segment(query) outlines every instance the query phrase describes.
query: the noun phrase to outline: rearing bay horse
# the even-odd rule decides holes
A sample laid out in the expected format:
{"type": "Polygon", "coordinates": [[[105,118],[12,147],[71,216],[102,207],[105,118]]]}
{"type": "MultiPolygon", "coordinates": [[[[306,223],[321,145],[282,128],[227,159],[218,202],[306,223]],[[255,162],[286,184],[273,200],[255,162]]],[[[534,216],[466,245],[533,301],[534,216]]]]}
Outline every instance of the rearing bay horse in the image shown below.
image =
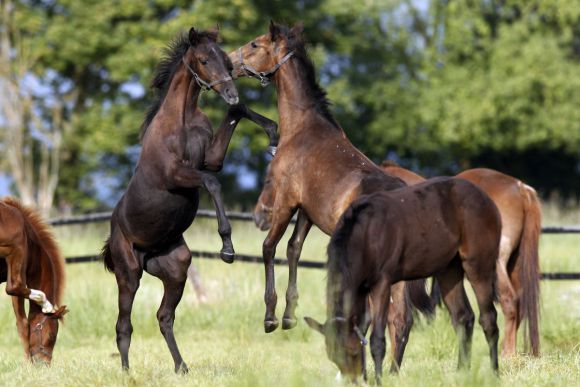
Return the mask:
{"type": "Polygon", "coordinates": [[[224,156],[235,128],[240,118],[248,118],[264,126],[270,135],[270,145],[276,146],[276,124],[238,104],[238,94],[230,74],[233,65],[217,44],[218,30],[199,32],[192,28],[188,34],[179,35],[170,46],[167,59],[161,62],[152,85],[158,91],[158,99],[149,111],[142,127],[142,150],[136,170],[122,198],[113,211],[111,222],[111,234],[102,251],[106,268],[115,273],[119,291],[119,313],[116,327],[117,341],[123,369],[129,368],[128,353],[132,334],[131,313],[133,301],[144,270],[162,280],[164,287],[164,296],[157,314],[160,328],[174,360],[176,372],[186,372],[187,368],[178,349],[173,332],[175,310],[182,296],[191,259],[191,253],[182,235],[194,219],[198,207],[200,186],[206,189],[212,197],[218,217],[218,230],[223,242],[221,257],[227,263],[233,262],[234,252],[231,240],[231,228],[225,214],[218,180],[208,171],[221,171],[224,156]],[[231,106],[214,138],[210,121],[197,106],[198,98],[202,89],[214,89],[231,106]]]}
{"type": "MultiPolygon", "coordinates": [[[[280,141],[276,155],[271,162],[265,186],[271,188],[268,192],[271,196],[271,226],[263,245],[263,256],[265,264],[266,288],[264,297],[266,308],[264,327],[266,332],[273,332],[279,324],[275,314],[276,297],[273,260],[276,248],[294,213],[298,211],[297,223],[288,245],[289,282],[286,294],[286,306],[281,327],[288,330],[296,325],[295,309],[297,304],[297,265],[303,243],[312,225],[316,225],[328,235],[332,234],[341,215],[351,202],[362,194],[398,188],[405,185],[401,180],[385,173],[361,152],[353,146],[329,110],[325,91],[316,83],[314,66],[309,58],[302,36],[302,26],[298,25],[291,28],[271,23],[267,34],[259,36],[229,55],[234,65],[234,76],[254,76],[260,79],[263,85],[272,80],[277,89],[278,99],[280,141]]],[[[399,365],[412,321],[409,314],[397,327],[397,345],[399,352],[395,357],[399,365]]],[[[406,291],[401,283],[397,292],[393,291],[395,302],[406,302],[406,291]]]]}
{"type": "MultiPolygon", "coordinates": [[[[494,170],[483,168],[477,168],[463,171],[455,177],[470,181],[487,193],[497,206],[502,220],[502,234],[497,262],[497,285],[499,299],[505,319],[505,324],[502,356],[513,356],[516,351],[517,330],[523,319],[528,321],[527,339],[531,355],[538,356],[540,351],[539,328],[539,289],[540,275],[538,249],[541,227],[541,206],[534,189],[517,179],[494,170]]],[[[404,180],[409,186],[425,181],[423,177],[386,161],[382,166],[385,171],[404,180]]]]}
{"type": "Polygon", "coordinates": [[[12,302],[16,318],[17,329],[23,346],[26,358],[34,362],[50,363],[58,334],[59,322],[67,311],[65,306],[58,307],[61,301],[65,283],[65,273],[64,260],[50,230],[42,221],[37,213],[11,198],[4,198],[0,203],[0,283],[6,282],[6,293],[12,296],[12,302]],[[28,317],[25,310],[24,299],[30,299],[28,317]]]}

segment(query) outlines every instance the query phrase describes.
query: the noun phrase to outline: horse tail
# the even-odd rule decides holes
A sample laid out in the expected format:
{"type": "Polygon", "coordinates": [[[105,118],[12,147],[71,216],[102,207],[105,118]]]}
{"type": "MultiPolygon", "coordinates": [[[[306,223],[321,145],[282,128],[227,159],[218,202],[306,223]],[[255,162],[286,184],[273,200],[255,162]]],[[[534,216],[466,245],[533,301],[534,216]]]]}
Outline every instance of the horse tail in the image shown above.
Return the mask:
{"type": "Polygon", "coordinates": [[[411,305],[414,307],[426,317],[430,319],[435,317],[435,305],[431,300],[428,293],[426,288],[427,282],[427,278],[422,278],[411,281],[405,281],[405,287],[409,295],[411,301],[411,305]]]}
{"type": "Polygon", "coordinates": [[[101,257],[103,260],[105,269],[110,272],[114,272],[114,268],[115,268],[114,262],[112,258],[112,254],[110,246],[111,240],[111,236],[109,236],[106,241],[101,251],[101,257]]]}
{"type": "Polygon", "coordinates": [[[527,185],[522,184],[524,200],[525,217],[522,235],[515,264],[519,266],[519,275],[522,288],[519,303],[519,312],[523,319],[527,319],[526,338],[531,347],[531,353],[535,356],[539,356],[540,347],[539,338],[540,271],[539,264],[539,254],[538,249],[541,230],[541,206],[535,190],[527,185]]]}
{"type": "MultiPolygon", "coordinates": [[[[60,305],[65,285],[65,261],[58,246],[49,226],[44,222],[39,214],[34,210],[25,206],[19,201],[13,198],[8,197],[3,199],[3,201],[17,210],[21,213],[29,244],[33,247],[29,250],[37,253],[38,264],[41,268],[45,268],[50,272],[52,285],[52,290],[48,295],[56,305],[60,305]]],[[[47,286],[44,282],[43,286],[47,286]]]]}

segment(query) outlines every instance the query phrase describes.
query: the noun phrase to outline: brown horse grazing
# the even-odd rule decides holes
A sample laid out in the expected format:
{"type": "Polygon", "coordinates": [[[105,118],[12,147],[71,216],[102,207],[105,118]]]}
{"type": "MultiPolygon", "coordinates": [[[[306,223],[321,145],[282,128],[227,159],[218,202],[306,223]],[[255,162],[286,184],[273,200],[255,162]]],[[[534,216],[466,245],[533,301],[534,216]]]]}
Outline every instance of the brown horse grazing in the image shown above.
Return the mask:
{"type": "Polygon", "coordinates": [[[131,315],[132,305],[144,270],[162,280],[164,287],[164,296],[157,314],[160,328],[174,360],[176,372],[186,372],[187,368],[178,349],[173,332],[175,310],[182,296],[191,259],[191,253],[182,235],[194,220],[199,202],[199,187],[203,187],[210,193],[217,211],[219,232],[223,242],[221,258],[229,264],[234,258],[230,226],[223,207],[218,179],[206,171],[220,171],[224,156],[237,122],[244,117],[265,125],[271,136],[271,144],[275,146],[276,124],[240,105],[232,106],[214,138],[209,120],[196,105],[202,88],[212,89],[220,94],[228,104],[238,104],[238,94],[230,74],[232,66],[227,56],[217,45],[218,31],[199,32],[192,28],[188,35],[181,35],[172,43],[168,58],[161,63],[152,85],[159,90],[158,99],[149,112],[142,127],[142,150],[136,170],[125,193],[112,213],[111,234],[102,251],[106,268],[115,273],[119,291],[119,313],[116,327],[118,347],[123,369],[129,368],[128,354],[132,332],[131,315]]]}
{"type": "MultiPolygon", "coordinates": [[[[510,356],[515,354],[518,328],[523,319],[528,322],[527,339],[532,355],[538,356],[540,351],[539,328],[539,287],[540,275],[538,250],[541,230],[541,206],[534,189],[517,179],[494,170],[483,168],[465,170],[456,176],[474,183],[492,198],[498,209],[502,220],[502,230],[497,269],[497,285],[499,299],[505,319],[505,330],[501,356],[510,356]]],[[[409,186],[422,182],[424,178],[410,171],[387,162],[382,165],[385,171],[404,180],[409,186]]],[[[438,296],[434,302],[438,302],[438,296]]]]}
{"type": "Polygon", "coordinates": [[[60,304],[65,283],[65,274],[64,261],[49,229],[34,211],[21,205],[16,199],[4,198],[0,203],[0,259],[0,283],[6,282],[6,293],[12,296],[12,302],[16,318],[17,328],[24,350],[26,358],[32,361],[50,364],[59,328],[59,321],[68,311],[65,306],[56,307],[60,304]],[[27,317],[24,304],[25,297],[31,301],[27,317]]]}
{"type": "Polygon", "coordinates": [[[361,197],[351,204],[339,222],[328,247],[327,321],[321,324],[310,318],[306,318],[308,325],[325,335],[328,356],[339,368],[342,373],[356,380],[364,371],[364,333],[368,327],[367,317],[370,312],[367,301],[369,296],[372,307],[371,353],[375,364],[377,384],[380,384],[385,348],[385,332],[388,316],[392,284],[405,280],[411,280],[435,275],[440,285],[444,301],[450,312],[453,324],[460,338],[459,367],[468,366],[469,360],[474,318],[463,284],[464,273],[472,286],[480,309],[480,322],[488,342],[492,368],[498,371],[497,343],[499,334],[494,303],[494,286],[496,262],[501,234],[501,221],[496,207],[489,197],[472,183],[457,178],[436,178],[424,183],[388,192],[379,192],[361,197]]]}
{"type": "MultiPolygon", "coordinates": [[[[302,36],[302,25],[291,28],[271,23],[268,33],[258,37],[229,55],[234,67],[234,76],[253,76],[259,78],[263,85],[272,80],[277,89],[278,99],[280,143],[276,155],[271,163],[264,190],[268,198],[268,212],[271,216],[271,226],[263,245],[266,281],[265,300],[266,308],[264,327],[266,332],[273,332],[279,325],[275,312],[277,297],[275,289],[273,260],[276,248],[294,213],[298,210],[297,224],[288,244],[289,282],[286,294],[286,306],[283,318],[282,329],[290,329],[296,325],[295,309],[297,304],[297,264],[303,243],[313,223],[330,236],[333,232],[340,216],[350,203],[361,194],[405,186],[401,180],[388,175],[352,145],[328,109],[329,103],[322,88],[316,83],[314,66],[309,58],[302,36]]],[[[400,359],[412,321],[407,315],[405,320],[401,322],[400,349],[400,359]]],[[[400,293],[403,302],[407,292],[402,287],[400,293]]]]}

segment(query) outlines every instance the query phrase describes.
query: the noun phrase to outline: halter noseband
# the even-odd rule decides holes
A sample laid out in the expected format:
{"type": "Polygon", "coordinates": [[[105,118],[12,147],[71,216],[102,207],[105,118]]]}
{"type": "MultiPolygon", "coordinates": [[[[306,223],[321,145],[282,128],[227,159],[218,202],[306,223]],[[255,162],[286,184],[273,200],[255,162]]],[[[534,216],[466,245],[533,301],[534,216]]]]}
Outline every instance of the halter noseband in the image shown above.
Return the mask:
{"type": "Polygon", "coordinates": [[[186,61],[184,57],[183,56],[182,61],[185,66],[190,72],[192,74],[198,85],[202,90],[203,91],[207,91],[211,89],[212,89],[212,87],[225,82],[232,80],[232,76],[227,76],[221,79],[213,81],[209,83],[203,80],[189,65],[186,61]]]}
{"type": "Polygon", "coordinates": [[[42,340],[42,331],[46,322],[46,321],[49,316],[45,315],[45,316],[40,322],[36,324],[32,331],[33,333],[37,333],[39,335],[39,339],[40,345],[38,350],[36,351],[30,351],[30,355],[32,358],[36,355],[40,353],[46,356],[51,360],[52,356],[47,350],[44,346],[42,340]]]}
{"type": "Polygon", "coordinates": [[[240,62],[240,67],[244,72],[248,76],[256,78],[259,80],[262,87],[266,87],[270,82],[272,77],[284,63],[288,61],[294,54],[294,50],[289,52],[273,67],[269,70],[264,72],[259,72],[254,68],[248,65],[243,62],[243,57],[241,47],[238,50],[240,62]]]}

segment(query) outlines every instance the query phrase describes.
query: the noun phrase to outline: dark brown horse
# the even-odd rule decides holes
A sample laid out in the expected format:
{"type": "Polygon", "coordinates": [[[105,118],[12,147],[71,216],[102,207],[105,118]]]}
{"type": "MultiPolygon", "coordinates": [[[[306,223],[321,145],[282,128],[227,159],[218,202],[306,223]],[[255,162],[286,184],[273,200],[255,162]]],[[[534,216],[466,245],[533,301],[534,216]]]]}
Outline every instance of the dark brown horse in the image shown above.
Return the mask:
{"type": "Polygon", "coordinates": [[[363,196],[352,203],[339,222],[328,247],[327,322],[321,324],[310,318],[306,318],[308,325],[325,335],[328,356],[339,368],[342,374],[356,380],[364,371],[364,333],[368,329],[370,309],[372,313],[371,353],[375,364],[377,384],[380,384],[385,348],[385,329],[387,324],[392,285],[400,281],[417,279],[435,275],[440,285],[444,301],[449,310],[460,340],[459,353],[459,366],[463,367],[469,364],[474,318],[463,284],[464,273],[472,286],[480,309],[479,321],[484,331],[489,347],[492,369],[498,370],[497,342],[499,334],[494,303],[494,287],[496,264],[501,234],[501,221],[495,205],[484,192],[468,181],[452,178],[437,178],[421,184],[388,192],[380,192],[363,196]],[[368,305],[369,295],[372,308],[368,305]]]}
{"type": "Polygon", "coordinates": [[[65,281],[64,261],[49,229],[42,221],[37,213],[11,198],[4,198],[0,203],[0,283],[6,282],[6,293],[12,296],[12,302],[16,318],[17,329],[23,346],[26,358],[35,362],[50,363],[59,328],[59,321],[67,311],[65,306],[57,307],[61,302],[65,281]],[[28,317],[25,310],[24,299],[30,299],[28,317]]]}
{"type": "Polygon", "coordinates": [[[102,252],[106,267],[115,273],[119,290],[119,313],[116,327],[118,347],[123,369],[129,368],[128,354],[132,331],[131,316],[132,304],[144,270],[162,280],[164,287],[164,296],[157,314],[160,328],[174,360],[176,372],[186,372],[187,368],[178,349],[173,332],[175,310],[182,296],[192,255],[181,234],[191,225],[196,214],[199,200],[199,188],[203,187],[210,193],[217,211],[219,232],[223,243],[221,258],[229,264],[234,258],[230,226],[223,207],[218,179],[207,171],[220,171],[224,156],[237,122],[246,117],[264,125],[269,132],[272,146],[276,140],[276,124],[238,104],[238,94],[230,75],[232,64],[217,43],[218,31],[199,32],[192,28],[188,35],[181,35],[173,42],[167,59],[161,62],[152,86],[159,90],[157,102],[152,106],[142,127],[142,152],[134,175],[130,181],[127,190],[114,210],[111,222],[111,234],[102,252]],[[214,138],[209,120],[197,106],[199,95],[203,88],[215,90],[232,106],[214,138]]]}
{"type": "MultiPolygon", "coordinates": [[[[268,221],[269,232],[263,244],[266,278],[265,302],[266,308],[264,327],[266,332],[271,332],[279,326],[275,313],[277,298],[275,289],[273,260],[276,248],[294,213],[298,211],[297,223],[288,244],[287,255],[289,267],[289,279],[282,329],[290,329],[296,325],[295,310],[298,298],[297,281],[297,265],[305,238],[313,224],[330,236],[333,232],[340,216],[352,201],[362,194],[398,188],[404,185],[402,181],[385,173],[362,153],[354,147],[330,112],[324,90],[316,83],[314,66],[308,56],[301,33],[303,28],[299,25],[291,28],[271,23],[268,33],[258,37],[229,55],[234,65],[234,76],[256,76],[264,85],[272,80],[277,89],[278,99],[280,143],[276,155],[272,161],[258,205],[268,221]]],[[[411,300],[421,311],[431,307],[429,299],[420,283],[412,282],[406,286],[402,283],[395,285],[393,292],[394,305],[399,306],[400,313],[390,314],[394,317],[389,323],[393,356],[393,371],[400,366],[412,323],[412,316],[407,305],[411,300]]]]}
{"type": "MultiPolygon", "coordinates": [[[[517,179],[494,170],[483,168],[478,168],[465,171],[455,176],[472,182],[488,194],[498,208],[502,221],[502,230],[497,269],[497,285],[499,299],[505,319],[505,325],[502,355],[507,356],[515,355],[517,331],[522,320],[526,320],[530,326],[527,332],[527,342],[533,355],[538,357],[540,344],[539,335],[539,288],[540,274],[538,250],[541,227],[541,206],[534,189],[517,179]]],[[[385,171],[404,180],[409,186],[425,181],[423,177],[401,167],[385,163],[383,167],[385,171]]]]}

